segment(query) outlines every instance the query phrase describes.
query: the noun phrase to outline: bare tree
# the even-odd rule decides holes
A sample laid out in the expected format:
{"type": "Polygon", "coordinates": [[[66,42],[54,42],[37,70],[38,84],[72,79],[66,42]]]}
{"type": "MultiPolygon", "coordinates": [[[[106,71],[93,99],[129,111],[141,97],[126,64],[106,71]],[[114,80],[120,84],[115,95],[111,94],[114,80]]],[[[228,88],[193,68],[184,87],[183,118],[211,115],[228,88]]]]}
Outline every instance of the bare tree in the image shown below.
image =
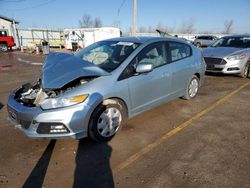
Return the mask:
{"type": "Polygon", "coordinates": [[[233,20],[226,20],[224,23],[224,29],[223,33],[225,34],[229,34],[232,33],[232,28],[233,30],[232,26],[233,28],[233,20]]]}
{"type": "Polygon", "coordinates": [[[102,22],[100,18],[99,17],[94,19],[94,24],[92,25],[96,28],[98,28],[102,27],[102,22]]]}
{"type": "Polygon", "coordinates": [[[155,31],[150,24],[147,29],[147,32],[150,33],[155,31]]]}
{"type": "Polygon", "coordinates": [[[191,19],[187,22],[185,20],[182,24],[181,28],[180,29],[180,33],[191,34],[195,31],[194,26],[194,21],[195,20],[191,19]]]}
{"type": "Polygon", "coordinates": [[[164,25],[160,22],[157,23],[159,24],[157,24],[155,29],[164,30],[165,29],[164,25]]]}
{"type": "Polygon", "coordinates": [[[147,30],[144,26],[140,26],[139,29],[139,33],[146,33],[147,31],[147,30]]]}
{"type": "Polygon", "coordinates": [[[155,31],[157,29],[164,32],[169,33],[173,33],[174,32],[174,28],[173,28],[163,25],[160,21],[156,26],[154,30],[155,31]]]}
{"type": "Polygon", "coordinates": [[[85,14],[84,17],[83,15],[81,20],[79,20],[79,26],[82,28],[88,28],[93,27],[93,22],[92,18],[89,14],[85,14]]]}

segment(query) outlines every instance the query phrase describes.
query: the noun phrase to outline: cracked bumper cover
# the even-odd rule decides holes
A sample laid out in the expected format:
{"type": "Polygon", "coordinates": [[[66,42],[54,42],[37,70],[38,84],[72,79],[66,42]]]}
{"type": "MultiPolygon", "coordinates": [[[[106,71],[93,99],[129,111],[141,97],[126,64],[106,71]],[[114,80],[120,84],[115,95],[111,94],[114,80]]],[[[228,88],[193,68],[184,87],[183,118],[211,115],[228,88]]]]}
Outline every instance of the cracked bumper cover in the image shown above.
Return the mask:
{"type": "Polygon", "coordinates": [[[49,138],[53,139],[64,138],[68,138],[66,137],[77,139],[87,137],[88,133],[88,124],[90,116],[92,111],[90,106],[83,102],[79,104],[68,107],[48,110],[44,110],[39,107],[27,107],[18,102],[14,98],[14,94],[11,94],[8,99],[8,107],[7,105],[8,112],[8,119],[15,127],[19,129],[23,132],[28,136],[34,138],[49,138]],[[61,123],[68,129],[68,133],[55,133],[43,134],[36,132],[41,123],[45,124],[54,123],[61,123]]]}

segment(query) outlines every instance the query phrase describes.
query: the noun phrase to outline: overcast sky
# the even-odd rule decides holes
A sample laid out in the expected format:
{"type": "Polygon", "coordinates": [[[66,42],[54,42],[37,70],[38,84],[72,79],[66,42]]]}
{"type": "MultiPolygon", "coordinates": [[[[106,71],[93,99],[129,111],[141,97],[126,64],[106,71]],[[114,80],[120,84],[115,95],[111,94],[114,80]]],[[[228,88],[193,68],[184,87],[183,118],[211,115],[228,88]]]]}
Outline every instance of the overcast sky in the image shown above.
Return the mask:
{"type": "MultiPolygon", "coordinates": [[[[138,11],[137,20],[137,28],[142,27],[155,26],[159,24],[163,26],[171,28],[175,31],[179,30],[183,23],[193,22],[195,31],[198,32],[221,32],[224,27],[224,22],[227,20],[233,20],[233,33],[250,33],[250,0],[137,0],[138,11]]],[[[133,4],[133,0],[0,0],[0,14],[9,17],[14,18],[20,22],[19,28],[41,27],[56,28],[74,28],[79,26],[79,19],[85,14],[90,14],[93,18],[98,17],[102,20],[103,26],[113,26],[119,20],[121,28],[125,32],[132,24],[133,4]]]]}

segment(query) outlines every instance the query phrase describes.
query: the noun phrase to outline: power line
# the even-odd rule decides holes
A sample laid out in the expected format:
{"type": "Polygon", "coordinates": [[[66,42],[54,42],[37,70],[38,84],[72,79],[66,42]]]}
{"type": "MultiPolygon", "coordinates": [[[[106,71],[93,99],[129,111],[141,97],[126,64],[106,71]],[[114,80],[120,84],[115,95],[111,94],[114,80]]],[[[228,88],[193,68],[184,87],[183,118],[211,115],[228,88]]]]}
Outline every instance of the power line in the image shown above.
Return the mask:
{"type": "MultiPolygon", "coordinates": [[[[19,11],[31,9],[40,7],[51,3],[57,0],[46,0],[45,2],[35,5],[22,8],[14,9],[6,9],[4,10],[13,11],[19,11]]],[[[12,2],[17,2],[19,1],[11,0],[0,0],[1,1],[2,1],[9,2],[7,1],[12,2]]],[[[25,1],[27,0],[23,0],[21,1],[25,1]]]]}
{"type": "Polygon", "coordinates": [[[0,0],[0,2],[11,3],[18,3],[26,1],[27,0],[0,0]]]}
{"type": "Polygon", "coordinates": [[[118,9],[118,17],[120,13],[120,11],[121,9],[127,0],[123,0],[119,8],[118,9]]]}

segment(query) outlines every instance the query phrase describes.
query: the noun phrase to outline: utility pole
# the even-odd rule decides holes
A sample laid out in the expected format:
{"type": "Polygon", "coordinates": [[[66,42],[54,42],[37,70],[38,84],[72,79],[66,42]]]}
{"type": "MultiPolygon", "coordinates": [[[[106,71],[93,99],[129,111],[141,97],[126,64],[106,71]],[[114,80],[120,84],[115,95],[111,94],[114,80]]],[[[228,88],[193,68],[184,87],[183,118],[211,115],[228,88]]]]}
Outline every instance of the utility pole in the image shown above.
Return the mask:
{"type": "Polygon", "coordinates": [[[134,0],[133,13],[133,20],[132,35],[135,36],[136,34],[136,21],[137,7],[137,0],[134,0]]]}

